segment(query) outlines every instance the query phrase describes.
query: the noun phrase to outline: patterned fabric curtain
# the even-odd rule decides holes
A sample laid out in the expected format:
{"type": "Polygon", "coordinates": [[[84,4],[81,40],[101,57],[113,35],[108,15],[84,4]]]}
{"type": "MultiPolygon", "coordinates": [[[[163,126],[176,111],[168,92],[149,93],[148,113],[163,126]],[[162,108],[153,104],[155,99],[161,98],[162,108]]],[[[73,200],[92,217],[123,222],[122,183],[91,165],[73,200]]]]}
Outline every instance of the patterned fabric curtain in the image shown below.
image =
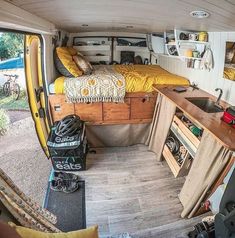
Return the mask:
{"type": "Polygon", "coordinates": [[[47,232],[60,232],[60,230],[53,225],[56,224],[57,220],[56,216],[44,209],[34,202],[23,193],[4,172],[4,171],[0,169],[0,199],[3,204],[22,226],[40,231],[47,232]]]}

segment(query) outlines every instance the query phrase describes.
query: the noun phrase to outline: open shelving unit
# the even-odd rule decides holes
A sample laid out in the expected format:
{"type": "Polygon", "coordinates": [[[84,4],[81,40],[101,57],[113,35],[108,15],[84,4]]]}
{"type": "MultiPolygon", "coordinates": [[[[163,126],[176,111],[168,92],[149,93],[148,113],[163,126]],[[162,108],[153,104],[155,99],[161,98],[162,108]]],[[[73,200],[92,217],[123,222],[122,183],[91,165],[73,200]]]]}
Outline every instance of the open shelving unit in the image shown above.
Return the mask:
{"type": "MultiPolygon", "coordinates": [[[[173,119],[171,127],[170,126],[169,136],[173,136],[178,142],[186,151],[185,156],[184,154],[181,158],[181,154],[177,153],[177,155],[172,152],[171,151],[167,144],[165,144],[163,151],[163,156],[165,159],[175,177],[186,176],[191,166],[191,164],[195,156],[200,143],[200,139],[192,133],[192,132],[176,114],[173,119]],[[177,161],[180,157],[181,162],[177,161]]],[[[194,122],[191,123],[194,124],[194,122]]]]}
{"type": "Polygon", "coordinates": [[[92,63],[104,62],[108,64],[111,62],[112,58],[112,39],[108,37],[74,37],[73,47],[78,50],[81,54],[83,54],[86,59],[92,63]]]}
{"type": "Polygon", "coordinates": [[[197,34],[200,32],[190,31],[180,30],[174,29],[174,30],[167,32],[164,33],[165,45],[165,55],[173,57],[177,57],[188,64],[188,63],[192,63],[193,67],[191,68],[194,68],[194,63],[196,60],[201,62],[202,58],[201,56],[207,47],[210,47],[210,43],[206,41],[187,40],[183,40],[179,38],[181,33],[188,34],[192,33],[197,34]],[[199,57],[190,57],[186,55],[186,50],[198,51],[200,55],[199,57]]]}

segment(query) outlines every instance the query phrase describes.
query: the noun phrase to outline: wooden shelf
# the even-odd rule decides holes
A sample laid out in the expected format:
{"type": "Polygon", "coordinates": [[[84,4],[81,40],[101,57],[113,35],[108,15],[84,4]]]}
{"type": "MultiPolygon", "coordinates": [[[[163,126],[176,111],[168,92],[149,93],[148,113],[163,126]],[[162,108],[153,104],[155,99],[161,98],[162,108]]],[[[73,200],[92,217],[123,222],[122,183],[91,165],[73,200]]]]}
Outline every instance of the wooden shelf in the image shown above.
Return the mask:
{"type": "Polygon", "coordinates": [[[170,128],[171,130],[174,134],[184,146],[188,151],[193,158],[195,157],[197,149],[195,145],[188,139],[186,135],[184,135],[184,134],[178,126],[173,122],[171,128],[170,128]]]}
{"type": "Polygon", "coordinates": [[[177,162],[173,155],[167,146],[168,145],[165,145],[163,151],[163,155],[170,168],[173,173],[175,177],[178,177],[180,171],[180,167],[177,162]]]}

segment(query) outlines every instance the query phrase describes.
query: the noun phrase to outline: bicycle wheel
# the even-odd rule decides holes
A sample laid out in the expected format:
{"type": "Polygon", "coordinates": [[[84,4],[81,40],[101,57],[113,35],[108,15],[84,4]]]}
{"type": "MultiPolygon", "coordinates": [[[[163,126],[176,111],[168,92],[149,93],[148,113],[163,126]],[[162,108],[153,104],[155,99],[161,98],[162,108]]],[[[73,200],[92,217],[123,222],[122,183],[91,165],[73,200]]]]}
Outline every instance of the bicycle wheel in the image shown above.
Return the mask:
{"type": "Polygon", "coordinates": [[[2,88],[4,96],[6,96],[6,97],[10,95],[10,82],[6,82],[3,84],[3,88],[2,88]]]}
{"type": "Polygon", "coordinates": [[[18,100],[20,95],[20,88],[19,84],[15,83],[12,88],[11,90],[11,94],[14,100],[18,100]]]}

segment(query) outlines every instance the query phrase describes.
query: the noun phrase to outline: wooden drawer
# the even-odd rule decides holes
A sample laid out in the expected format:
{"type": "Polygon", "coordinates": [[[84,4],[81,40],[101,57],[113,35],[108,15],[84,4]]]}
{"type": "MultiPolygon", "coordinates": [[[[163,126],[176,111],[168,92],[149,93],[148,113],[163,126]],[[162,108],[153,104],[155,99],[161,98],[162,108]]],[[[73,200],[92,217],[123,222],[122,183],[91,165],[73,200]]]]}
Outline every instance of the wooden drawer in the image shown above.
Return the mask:
{"type": "Polygon", "coordinates": [[[125,120],[129,120],[130,118],[130,98],[125,98],[125,99],[124,103],[103,103],[103,115],[104,121],[110,121],[125,120]]]}
{"type": "Polygon", "coordinates": [[[50,95],[49,98],[50,108],[52,116],[54,122],[60,120],[64,117],[71,114],[74,114],[74,104],[72,103],[67,103],[64,95],[50,95]]]}
{"type": "Polygon", "coordinates": [[[155,107],[156,99],[156,97],[151,97],[147,96],[145,97],[131,98],[131,119],[152,119],[155,107]]]}
{"type": "Polygon", "coordinates": [[[101,102],[99,103],[76,103],[75,106],[75,114],[79,116],[82,120],[90,122],[97,122],[102,121],[102,104],[101,102]]]}

